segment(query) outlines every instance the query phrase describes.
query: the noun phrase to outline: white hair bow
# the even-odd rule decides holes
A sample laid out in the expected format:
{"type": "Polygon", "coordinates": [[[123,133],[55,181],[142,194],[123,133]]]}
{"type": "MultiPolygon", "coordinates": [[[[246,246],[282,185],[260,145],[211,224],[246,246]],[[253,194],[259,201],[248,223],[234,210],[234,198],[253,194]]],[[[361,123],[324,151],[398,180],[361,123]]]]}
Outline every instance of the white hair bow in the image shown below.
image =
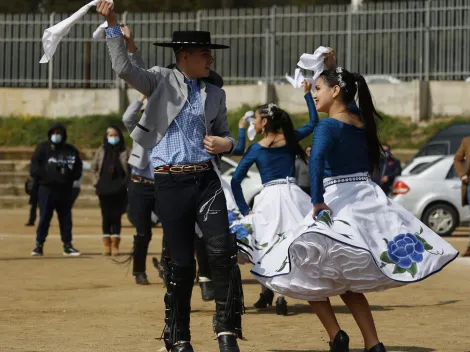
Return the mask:
{"type": "MultiPolygon", "coordinates": [[[[65,36],[69,33],[74,24],[75,24],[88,12],[90,8],[98,4],[99,0],[94,0],[89,3],[85,5],[72,15],[66,19],[60,22],[53,26],[46,29],[43,35],[42,40],[43,44],[44,54],[39,63],[47,63],[51,59],[55,52],[59,43],[62,39],[65,36]]],[[[107,22],[104,22],[93,34],[93,38],[96,39],[103,35],[104,31],[107,26],[107,22]]],[[[105,0],[112,3],[113,3],[113,0],[105,0]]]]}

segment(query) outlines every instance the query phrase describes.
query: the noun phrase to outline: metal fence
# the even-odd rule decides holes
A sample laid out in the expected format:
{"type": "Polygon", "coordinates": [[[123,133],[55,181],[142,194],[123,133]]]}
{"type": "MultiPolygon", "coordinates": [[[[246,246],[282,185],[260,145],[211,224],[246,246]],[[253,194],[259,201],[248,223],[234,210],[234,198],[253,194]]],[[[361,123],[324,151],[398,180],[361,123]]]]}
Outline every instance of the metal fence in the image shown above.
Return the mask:
{"type": "MultiPolygon", "coordinates": [[[[125,13],[120,16],[121,22],[130,26],[149,66],[166,66],[173,62],[172,50],[154,47],[152,43],[158,40],[170,40],[173,30],[199,29],[211,31],[213,41],[230,45],[232,49],[215,51],[215,62],[214,69],[224,77],[226,84],[234,84],[281,81],[287,72],[293,73],[300,55],[305,52],[311,52],[320,45],[330,46],[336,49],[340,64],[351,70],[367,75],[388,75],[404,80],[418,79],[425,80],[462,80],[470,76],[470,0],[440,0],[366,3],[354,14],[347,5],[334,5],[301,7],[281,7],[242,9],[208,10],[190,13],[125,13]]],[[[114,87],[118,82],[113,72],[104,40],[92,41],[92,33],[103,20],[94,13],[90,13],[62,40],[52,61],[48,64],[38,64],[43,53],[41,39],[44,29],[66,18],[67,14],[24,14],[16,15],[0,14],[0,86],[7,87],[92,88],[114,87]]]]}

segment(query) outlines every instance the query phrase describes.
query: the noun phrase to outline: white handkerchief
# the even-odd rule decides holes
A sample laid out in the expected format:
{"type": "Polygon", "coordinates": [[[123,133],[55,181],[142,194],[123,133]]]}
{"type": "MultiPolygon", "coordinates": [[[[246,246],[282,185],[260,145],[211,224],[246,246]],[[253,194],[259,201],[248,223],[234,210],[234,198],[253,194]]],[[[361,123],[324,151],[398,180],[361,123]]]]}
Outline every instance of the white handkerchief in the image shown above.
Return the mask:
{"type": "Polygon", "coordinates": [[[254,115],[255,115],[253,111],[247,111],[243,117],[244,120],[248,120],[250,125],[249,126],[247,131],[247,135],[250,141],[253,141],[256,136],[256,131],[253,123],[254,119],[254,115]]]}
{"type": "Polygon", "coordinates": [[[105,30],[108,26],[108,24],[109,23],[105,22],[99,26],[94,32],[93,35],[93,39],[99,39],[105,37],[105,30]]]}
{"type": "Polygon", "coordinates": [[[291,77],[286,74],[286,76],[285,76],[288,82],[291,83],[294,88],[301,88],[305,79],[305,78],[302,73],[300,68],[297,68],[295,71],[294,77],[291,77]]]}
{"type": "Polygon", "coordinates": [[[297,65],[301,68],[315,72],[312,80],[314,82],[320,76],[324,69],[324,54],[329,53],[329,49],[325,47],[321,46],[315,50],[314,54],[310,54],[304,53],[300,58],[300,60],[297,65]]]}
{"type": "MultiPolygon", "coordinates": [[[[98,0],[94,0],[89,3],[81,8],[71,16],[55,25],[51,27],[46,29],[43,35],[42,41],[45,54],[43,56],[40,61],[40,63],[47,63],[51,59],[54,54],[61,39],[69,33],[74,24],[78,22],[89,10],[92,7],[98,5],[98,0]]],[[[109,2],[114,2],[111,0],[105,0],[109,2]]]]}

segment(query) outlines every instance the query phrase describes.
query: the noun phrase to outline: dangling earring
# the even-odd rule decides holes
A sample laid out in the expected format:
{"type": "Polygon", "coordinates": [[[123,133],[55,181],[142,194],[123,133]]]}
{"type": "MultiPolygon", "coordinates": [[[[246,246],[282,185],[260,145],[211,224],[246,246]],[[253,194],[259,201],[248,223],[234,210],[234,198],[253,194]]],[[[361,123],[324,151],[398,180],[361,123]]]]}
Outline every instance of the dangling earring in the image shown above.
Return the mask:
{"type": "Polygon", "coordinates": [[[265,127],[262,128],[262,132],[264,135],[265,131],[265,127]]]}

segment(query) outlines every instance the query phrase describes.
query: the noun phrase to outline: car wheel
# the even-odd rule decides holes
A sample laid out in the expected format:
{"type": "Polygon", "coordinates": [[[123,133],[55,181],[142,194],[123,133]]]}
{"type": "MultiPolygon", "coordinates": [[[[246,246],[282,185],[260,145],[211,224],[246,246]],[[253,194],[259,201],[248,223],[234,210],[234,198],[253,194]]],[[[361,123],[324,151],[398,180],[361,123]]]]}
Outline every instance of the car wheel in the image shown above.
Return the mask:
{"type": "Polygon", "coordinates": [[[423,222],[432,230],[441,236],[450,236],[458,225],[458,218],[456,210],[453,207],[443,203],[439,203],[431,206],[426,210],[423,216],[423,222]]]}

